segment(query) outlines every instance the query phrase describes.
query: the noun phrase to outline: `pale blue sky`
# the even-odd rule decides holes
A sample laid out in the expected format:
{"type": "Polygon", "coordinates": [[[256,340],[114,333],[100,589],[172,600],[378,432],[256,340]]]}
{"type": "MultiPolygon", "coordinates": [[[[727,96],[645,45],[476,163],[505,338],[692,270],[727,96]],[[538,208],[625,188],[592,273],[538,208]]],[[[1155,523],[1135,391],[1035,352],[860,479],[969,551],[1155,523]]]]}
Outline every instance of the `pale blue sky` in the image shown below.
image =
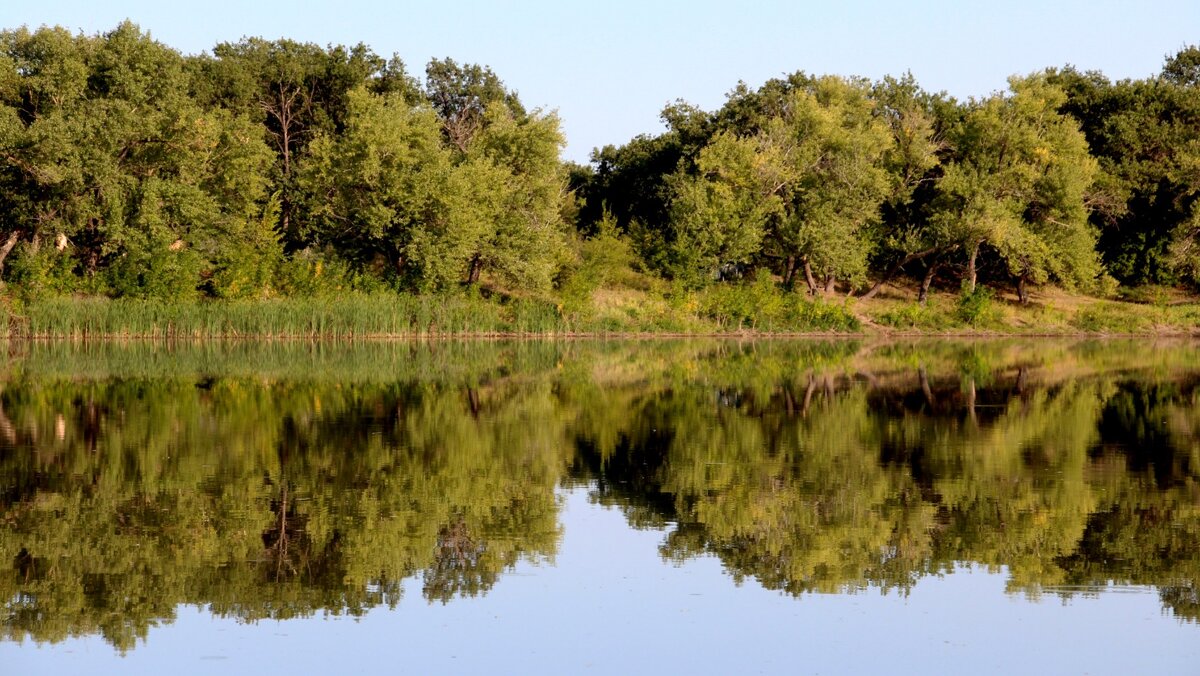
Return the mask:
{"type": "Polygon", "coordinates": [[[768,78],[796,70],[876,77],[911,70],[924,87],[966,98],[1004,88],[1006,76],[1069,63],[1085,69],[1100,69],[1113,78],[1145,76],[1157,72],[1165,55],[1200,39],[1200,0],[1096,0],[979,2],[950,0],[782,2],[720,2],[711,0],[507,1],[445,0],[438,2],[223,0],[190,3],[159,0],[0,0],[0,26],[58,24],[90,33],[106,30],[128,17],[166,43],[190,54],[245,35],[285,37],[324,44],[365,42],[381,55],[399,54],[416,74],[431,56],[488,64],[530,105],[558,109],[568,137],[567,158],[583,161],[594,146],[623,143],[635,134],[660,132],[659,110],[678,97],[712,110],[740,79],[756,86],[768,78]]]}

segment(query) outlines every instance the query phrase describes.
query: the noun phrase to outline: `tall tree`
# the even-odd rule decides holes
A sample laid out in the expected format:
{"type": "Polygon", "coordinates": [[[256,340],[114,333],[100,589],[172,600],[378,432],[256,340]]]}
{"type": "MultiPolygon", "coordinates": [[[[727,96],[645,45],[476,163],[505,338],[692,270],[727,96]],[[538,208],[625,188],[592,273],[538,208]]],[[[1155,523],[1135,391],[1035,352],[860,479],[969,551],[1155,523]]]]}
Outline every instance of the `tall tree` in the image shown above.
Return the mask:
{"type": "MultiPolygon", "coordinates": [[[[757,133],[739,140],[728,132],[719,133],[700,153],[701,176],[690,178],[684,173],[678,180],[680,201],[674,213],[694,232],[720,233],[719,238],[706,234],[706,239],[722,248],[735,241],[740,248],[729,250],[744,257],[744,247],[761,231],[761,255],[782,262],[785,284],[802,268],[810,292],[832,291],[838,278],[853,285],[865,282],[868,257],[872,244],[867,235],[867,225],[876,218],[889,183],[882,159],[893,143],[887,127],[874,113],[866,82],[826,76],[812,81],[809,89],[796,89],[787,93],[779,114],[759,121],[757,133]],[[724,236],[736,230],[744,234],[732,238],[724,236]]],[[[675,245],[682,256],[698,249],[693,237],[681,237],[675,245]]]]}
{"type": "Polygon", "coordinates": [[[226,107],[259,120],[277,156],[273,182],[280,201],[279,228],[289,251],[307,245],[304,235],[305,214],[299,212],[303,199],[297,192],[295,182],[297,168],[310,142],[320,134],[336,134],[344,128],[348,109],[348,93],[356,88],[370,85],[396,92],[410,100],[415,98],[416,85],[404,72],[403,64],[397,59],[387,62],[364,45],[323,47],[284,39],[271,41],[258,38],[246,38],[239,42],[218,44],[210,57],[198,57],[193,63],[196,98],[203,104],[226,107]]]}
{"type": "Polygon", "coordinates": [[[996,255],[1016,282],[1019,299],[1028,301],[1027,284],[1053,279],[1068,285],[1090,285],[1101,274],[1093,232],[1088,224],[1085,197],[1096,173],[1096,164],[1088,152],[1086,140],[1074,120],[1057,111],[1066,99],[1064,93],[1042,76],[1010,79],[1011,95],[999,94],[973,104],[950,139],[956,154],[940,183],[939,211],[934,220],[943,242],[962,247],[967,259],[964,287],[973,292],[977,282],[978,258],[985,245],[996,255]]]}
{"type": "Polygon", "coordinates": [[[881,206],[881,215],[874,238],[879,244],[872,262],[879,271],[876,282],[863,298],[871,298],[894,276],[911,263],[921,261],[925,265],[919,298],[923,303],[944,253],[930,225],[931,206],[942,171],[941,163],[947,149],[944,139],[945,129],[957,112],[957,106],[943,95],[935,95],[922,91],[910,73],[900,78],[886,77],[872,88],[872,97],[876,103],[876,113],[887,123],[894,143],[883,159],[890,179],[890,189],[881,206]]]}
{"type": "Polygon", "coordinates": [[[1061,109],[1079,121],[1101,170],[1091,198],[1093,224],[1099,229],[1098,247],[1110,273],[1123,283],[1174,283],[1178,278],[1180,258],[1172,254],[1186,248],[1189,226],[1200,190],[1194,168],[1200,149],[1200,102],[1194,77],[1197,48],[1189,47],[1168,59],[1159,78],[1112,82],[1099,72],[1082,73],[1070,67],[1049,71],[1049,78],[1068,93],[1061,109]]]}

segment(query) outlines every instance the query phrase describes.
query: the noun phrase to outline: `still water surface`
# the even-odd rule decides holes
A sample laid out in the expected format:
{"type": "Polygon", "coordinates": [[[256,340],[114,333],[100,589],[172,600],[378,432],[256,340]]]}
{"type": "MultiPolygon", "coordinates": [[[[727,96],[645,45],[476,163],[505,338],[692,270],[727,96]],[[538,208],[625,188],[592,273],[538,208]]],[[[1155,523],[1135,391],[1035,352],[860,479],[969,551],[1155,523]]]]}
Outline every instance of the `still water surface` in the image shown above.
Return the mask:
{"type": "Polygon", "coordinates": [[[1200,655],[1200,353],[1196,343],[1056,342],[911,343],[655,341],[306,345],[11,345],[0,366],[0,673],[492,672],[844,673],[863,672],[1197,673],[1200,655]]]}

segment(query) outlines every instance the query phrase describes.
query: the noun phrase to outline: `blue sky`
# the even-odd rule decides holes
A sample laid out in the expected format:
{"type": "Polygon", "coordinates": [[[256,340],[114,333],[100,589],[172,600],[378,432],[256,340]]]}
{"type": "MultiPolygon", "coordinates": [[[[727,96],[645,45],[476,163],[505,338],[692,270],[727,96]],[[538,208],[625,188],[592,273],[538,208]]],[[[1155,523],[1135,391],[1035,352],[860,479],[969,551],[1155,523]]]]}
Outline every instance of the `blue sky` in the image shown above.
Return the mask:
{"type": "Polygon", "coordinates": [[[0,4],[0,26],[58,24],[90,33],[106,30],[128,17],[165,43],[191,54],[246,35],[290,38],[323,44],[364,42],[385,57],[397,52],[416,74],[434,56],[490,65],[530,105],[559,110],[568,139],[567,158],[583,162],[594,146],[623,143],[635,134],[660,132],[659,110],[677,97],[709,109],[720,106],[725,94],[741,79],[752,85],[794,70],[874,77],[911,70],[923,87],[962,97],[984,95],[1004,87],[1006,76],[1070,63],[1084,69],[1100,69],[1113,78],[1141,77],[1158,72],[1165,55],[1200,39],[1200,0],[1098,0],[978,2],[972,0],[902,1],[746,2],[744,7],[709,0],[501,1],[452,0],[439,2],[220,0],[195,3],[152,0],[3,0],[0,4]]]}

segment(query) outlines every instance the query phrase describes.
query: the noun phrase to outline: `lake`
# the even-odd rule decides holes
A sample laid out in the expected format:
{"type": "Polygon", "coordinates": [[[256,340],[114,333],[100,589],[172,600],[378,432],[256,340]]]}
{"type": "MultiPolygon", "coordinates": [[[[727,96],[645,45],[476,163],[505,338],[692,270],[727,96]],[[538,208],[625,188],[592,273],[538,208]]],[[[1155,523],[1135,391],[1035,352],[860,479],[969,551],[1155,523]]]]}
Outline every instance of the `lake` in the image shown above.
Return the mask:
{"type": "Polygon", "coordinates": [[[4,673],[564,673],[1196,673],[1200,666],[1200,344],[1181,341],[583,340],[360,343],[11,343],[0,357],[0,661],[4,673]]]}

